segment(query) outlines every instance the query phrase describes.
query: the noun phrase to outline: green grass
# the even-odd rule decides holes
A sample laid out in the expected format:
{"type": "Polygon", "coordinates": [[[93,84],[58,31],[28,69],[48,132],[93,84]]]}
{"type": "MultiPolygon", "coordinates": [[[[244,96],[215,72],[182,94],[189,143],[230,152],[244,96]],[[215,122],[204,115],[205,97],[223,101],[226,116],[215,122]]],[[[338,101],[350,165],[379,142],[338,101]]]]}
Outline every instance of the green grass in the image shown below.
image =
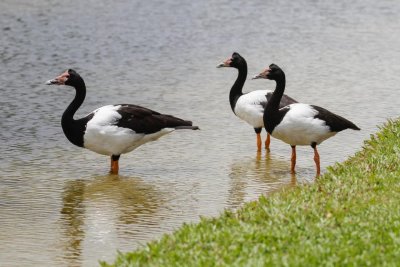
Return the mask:
{"type": "Polygon", "coordinates": [[[164,236],[158,241],[150,242],[143,248],[130,253],[119,254],[114,264],[100,263],[104,266],[399,266],[400,262],[400,121],[389,121],[375,136],[365,143],[363,149],[347,161],[329,168],[325,174],[315,183],[284,190],[267,197],[262,196],[256,201],[248,203],[236,212],[226,211],[217,218],[202,218],[198,224],[185,224],[173,234],[164,236]]]}

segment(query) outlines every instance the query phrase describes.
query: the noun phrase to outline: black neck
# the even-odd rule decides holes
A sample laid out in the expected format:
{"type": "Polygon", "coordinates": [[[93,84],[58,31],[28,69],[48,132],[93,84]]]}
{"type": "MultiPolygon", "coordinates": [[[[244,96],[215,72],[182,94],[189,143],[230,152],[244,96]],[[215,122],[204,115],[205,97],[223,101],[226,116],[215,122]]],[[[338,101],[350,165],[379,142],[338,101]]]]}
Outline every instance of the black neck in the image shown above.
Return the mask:
{"type": "Polygon", "coordinates": [[[74,120],[74,115],[78,109],[82,104],[85,98],[86,94],[86,87],[84,82],[81,78],[74,87],[76,92],[75,98],[73,100],[62,115],[62,120],[61,122],[64,133],[70,142],[78,146],[83,146],[83,136],[86,126],[86,122],[78,120],[74,120]]]}
{"type": "Polygon", "coordinates": [[[271,112],[278,111],[279,109],[280,102],[284,93],[285,87],[285,75],[283,72],[280,77],[277,79],[276,80],[276,87],[271,97],[267,103],[266,107],[266,111],[271,112]]]}
{"type": "Polygon", "coordinates": [[[263,119],[265,128],[266,129],[268,133],[272,134],[275,128],[282,120],[288,110],[287,109],[283,110],[279,110],[279,108],[280,102],[284,92],[285,86],[285,76],[283,72],[282,75],[277,79],[276,80],[276,88],[273,93],[271,97],[268,101],[266,107],[264,111],[263,119]]]}
{"type": "Polygon", "coordinates": [[[232,110],[234,111],[235,106],[237,101],[239,97],[243,95],[242,90],[243,87],[247,76],[247,64],[246,62],[242,62],[240,66],[236,69],[238,69],[238,76],[230,91],[229,99],[232,110]]]}

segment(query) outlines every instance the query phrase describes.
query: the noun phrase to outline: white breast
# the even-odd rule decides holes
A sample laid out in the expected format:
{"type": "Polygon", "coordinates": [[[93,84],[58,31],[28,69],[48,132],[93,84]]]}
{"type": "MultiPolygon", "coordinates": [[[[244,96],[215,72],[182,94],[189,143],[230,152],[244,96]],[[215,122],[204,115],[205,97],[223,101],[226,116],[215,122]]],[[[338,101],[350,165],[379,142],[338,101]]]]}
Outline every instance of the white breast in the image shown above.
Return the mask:
{"type": "Polygon", "coordinates": [[[264,108],[261,103],[267,102],[266,95],[271,91],[265,90],[257,90],[248,93],[241,96],[236,103],[234,111],[237,116],[255,128],[260,128],[264,126],[263,119],[264,108]]]}
{"type": "Polygon", "coordinates": [[[175,130],[167,128],[155,133],[151,134],[137,133],[130,129],[116,126],[117,121],[122,117],[117,111],[120,106],[109,105],[97,109],[92,119],[88,122],[84,136],[84,147],[97,153],[105,155],[118,155],[130,152],[141,145],[150,141],[156,140],[162,136],[175,130]]]}
{"type": "Polygon", "coordinates": [[[331,132],[329,126],[328,127],[324,121],[313,117],[319,112],[307,104],[298,103],[289,105],[290,110],[286,114],[283,119],[275,128],[272,133],[272,136],[285,142],[291,145],[311,145],[311,143],[315,142],[319,144],[330,137],[334,136],[336,132],[331,132]]]}

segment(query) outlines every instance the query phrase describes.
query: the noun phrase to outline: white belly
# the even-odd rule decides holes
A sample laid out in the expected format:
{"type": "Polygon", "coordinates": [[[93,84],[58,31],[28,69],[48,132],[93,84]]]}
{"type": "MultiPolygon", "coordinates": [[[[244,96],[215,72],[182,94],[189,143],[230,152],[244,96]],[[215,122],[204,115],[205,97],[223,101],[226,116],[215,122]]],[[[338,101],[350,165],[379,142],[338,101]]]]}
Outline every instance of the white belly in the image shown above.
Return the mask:
{"type": "Polygon", "coordinates": [[[122,117],[117,111],[120,106],[116,106],[108,105],[110,106],[105,106],[95,111],[92,119],[88,122],[84,136],[84,147],[99,154],[108,155],[118,155],[127,153],[148,142],[156,140],[162,136],[175,130],[171,128],[167,128],[163,129],[158,132],[151,134],[138,133],[128,128],[119,127],[115,125],[116,121],[122,117]]]}
{"type": "Polygon", "coordinates": [[[165,128],[158,132],[151,134],[135,133],[132,129],[123,128],[115,126],[104,126],[100,129],[95,127],[88,127],[85,133],[84,138],[84,147],[90,150],[100,154],[107,155],[118,155],[130,152],[140,146],[148,142],[156,140],[162,136],[171,132],[175,130],[171,128],[165,128]]]}
{"type": "Polygon", "coordinates": [[[310,145],[314,142],[317,144],[319,144],[325,140],[335,135],[337,132],[331,132],[329,126],[326,125],[325,121],[315,118],[316,111],[312,109],[309,105],[303,104],[290,104],[290,109],[286,114],[281,123],[276,126],[272,133],[272,136],[283,141],[291,145],[310,145]]]}
{"type": "Polygon", "coordinates": [[[236,103],[234,111],[237,116],[255,128],[260,128],[264,127],[263,118],[264,109],[261,103],[266,102],[266,94],[270,91],[266,90],[259,90],[253,91],[248,93],[241,96],[236,103]]]}

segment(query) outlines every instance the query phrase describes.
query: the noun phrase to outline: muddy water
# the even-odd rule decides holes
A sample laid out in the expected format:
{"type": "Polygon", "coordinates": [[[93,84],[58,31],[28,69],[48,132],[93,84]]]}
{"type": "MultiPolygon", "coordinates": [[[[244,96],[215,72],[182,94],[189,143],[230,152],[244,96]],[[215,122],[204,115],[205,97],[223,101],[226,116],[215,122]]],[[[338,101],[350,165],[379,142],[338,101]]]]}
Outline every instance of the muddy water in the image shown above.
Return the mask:
{"type": "MultiPolygon", "coordinates": [[[[225,208],[235,209],[245,202],[284,187],[313,181],[314,170],[312,150],[307,147],[298,149],[297,175],[293,178],[289,173],[290,147],[272,139],[271,153],[258,155],[255,151],[255,135],[251,128],[232,114],[228,100],[228,92],[237,75],[234,69],[215,69],[216,65],[236,51],[247,59],[250,75],[256,74],[272,62],[281,66],[287,74],[287,93],[300,101],[319,105],[348,118],[362,128],[361,132],[346,131],[322,144],[320,150],[323,170],[361,149],[363,143],[385,120],[399,116],[400,51],[399,22],[400,5],[391,1],[337,1],[330,3],[319,1],[253,1],[245,4],[240,1],[117,1],[106,3],[95,1],[4,1],[0,2],[0,91],[0,147],[2,155],[0,163],[0,266],[95,266],[98,260],[112,260],[118,251],[132,250],[177,228],[184,222],[196,222],[200,216],[216,216],[225,208]],[[120,161],[121,176],[108,176],[109,158],[70,145],[62,133],[60,119],[63,111],[73,96],[71,88],[43,86],[44,82],[67,68],[75,68],[85,79],[88,89],[87,98],[76,117],[82,116],[100,106],[115,103],[133,103],[192,120],[201,127],[201,131],[176,132],[122,157],[120,161]]],[[[275,87],[271,81],[249,81],[245,85],[245,91],[275,87]]]]}

